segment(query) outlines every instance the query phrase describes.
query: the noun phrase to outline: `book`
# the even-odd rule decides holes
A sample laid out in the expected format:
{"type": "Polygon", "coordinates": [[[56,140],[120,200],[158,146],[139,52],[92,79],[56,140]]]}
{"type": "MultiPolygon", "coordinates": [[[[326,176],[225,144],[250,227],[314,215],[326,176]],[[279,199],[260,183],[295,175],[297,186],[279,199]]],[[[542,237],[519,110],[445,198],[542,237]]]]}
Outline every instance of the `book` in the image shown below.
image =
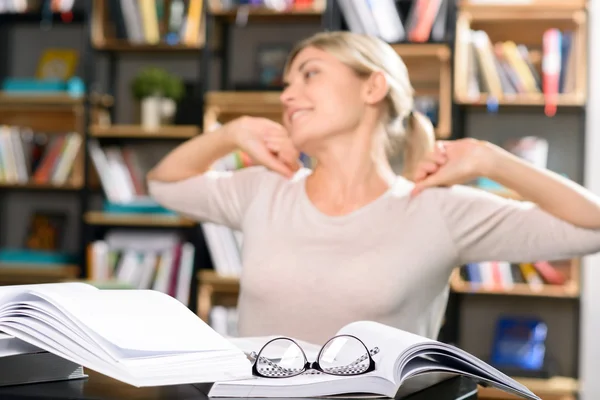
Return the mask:
{"type": "Polygon", "coordinates": [[[0,387],[7,386],[78,379],[87,377],[82,366],[43,350],[19,339],[0,332],[0,370],[3,372],[0,375],[0,387]]]}
{"type": "MultiPolygon", "coordinates": [[[[375,369],[362,375],[340,376],[325,374],[303,374],[282,378],[269,378],[254,376],[250,378],[214,383],[209,392],[208,397],[309,397],[343,395],[369,395],[392,398],[401,398],[446,379],[457,376],[465,376],[484,386],[490,386],[529,400],[537,400],[541,399],[525,386],[476,357],[457,347],[372,321],[357,321],[342,327],[335,335],[351,335],[361,340],[368,349],[380,349],[372,358],[375,362],[375,369]]],[[[273,337],[258,337],[256,338],[233,338],[229,340],[248,355],[252,352],[259,353],[263,345],[273,337]]],[[[315,361],[320,351],[320,345],[298,341],[299,345],[304,351],[309,362],[315,361]]],[[[343,357],[337,353],[335,357],[343,357]]]]}
{"type": "Polygon", "coordinates": [[[7,286],[0,287],[0,331],[61,358],[112,378],[137,387],[211,382],[251,377],[251,363],[241,350],[215,331],[178,300],[159,291],[145,290],[100,289],[83,282],[64,282],[40,284],[7,286]]]}

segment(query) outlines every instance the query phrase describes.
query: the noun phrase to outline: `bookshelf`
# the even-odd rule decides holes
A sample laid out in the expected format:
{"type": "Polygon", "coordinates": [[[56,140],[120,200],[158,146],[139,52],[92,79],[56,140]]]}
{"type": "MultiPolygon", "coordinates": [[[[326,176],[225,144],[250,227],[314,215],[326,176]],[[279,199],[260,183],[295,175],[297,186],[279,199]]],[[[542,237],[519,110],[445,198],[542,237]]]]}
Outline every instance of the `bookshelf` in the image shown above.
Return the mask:
{"type": "Polygon", "coordinates": [[[184,101],[198,101],[201,108],[205,79],[204,73],[212,52],[205,50],[206,22],[202,1],[194,0],[185,3],[173,1],[165,2],[162,10],[142,8],[152,3],[140,2],[140,9],[113,8],[120,3],[100,0],[88,3],[88,47],[86,52],[87,86],[97,85],[96,63],[103,57],[108,60],[107,92],[102,102],[107,114],[103,119],[88,119],[86,126],[86,140],[85,197],[82,216],[84,234],[81,247],[85,261],[83,275],[87,282],[99,286],[149,288],[166,292],[180,300],[195,312],[196,308],[195,270],[203,263],[202,239],[197,222],[163,209],[159,205],[148,202],[145,178],[147,171],[173,147],[202,133],[201,118],[196,118],[194,123],[187,115],[184,124],[175,118],[150,129],[137,121],[124,123],[116,117],[115,109],[119,107],[118,86],[131,83],[122,81],[117,64],[125,56],[145,56],[148,64],[173,55],[198,61],[197,75],[192,88],[185,88],[184,101]],[[121,204],[116,193],[131,193],[135,194],[133,203],[121,204]],[[109,164],[99,162],[98,158],[108,160],[109,164]],[[131,24],[134,19],[142,24],[131,24]]]}
{"type": "Polygon", "coordinates": [[[582,1],[566,2],[562,3],[550,0],[536,0],[528,3],[512,5],[486,5],[475,2],[462,1],[457,20],[457,28],[455,48],[454,95],[456,103],[473,106],[487,105],[493,102],[501,106],[543,106],[551,100],[559,107],[582,107],[586,100],[587,72],[587,16],[582,1]],[[543,38],[546,31],[554,28],[559,29],[564,35],[567,31],[572,34],[568,56],[560,67],[565,76],[564,80],[555,99],[550,99],[544,92],[539,77],[543,75],[542,68],[544,56],[543,38]],[[520,60],[524,58],[528,62],[538,77],[537,84],[532,81],[536,78],[528,71],[528,66],[520,60]],[[472,31],[485,32],[485,35],[473,35],[472,31]],[[504,83],[513,82],[519,80],[519,86],[504,83]],[[527,57],[519,56],[521,50],[525,51],[527,57]],[[478,82],[479,89],[474,88],[473,82],[478,82]],[[505,28],[510,20],[511,29],[505,28]],[[523,46],[519,50],[515,46],[523,46]]]}
{"type": "Polygon", "coordinates": [[[452,118],[452,98],[451,89],[452,85],[451,62],[452,51],[448,44],[432,43],[402,43],[392,45],[397,54],[402,58],[408,70],[409,76],[417,97],[432,96],[438,101],[438,121],[435,128],[436,136],[441,139],[449,138],[451,134],[452,118]]]}
{"type": "MultiPolygon", "coordinates": [[[[460,136],[472,136],[494,141],[504,136],[495,131],[489,134],[479,132],[485,119],[510,118],[514,115],[524,124],[534,125],[536,119],[555,118],[559,124],[560,119],[575,115],[578,121],[584,121],[587,98],[587,45],[588,39],[587,0],[576,0],[567,2],[552,0],[534,0],[526,2],[484,2],[459,0],[458,5],[454,48],[453,97],[457,110],[455,117],[460,136]],[[570,41],[567,55],[559,65],[560,76],[559,89],[556,95],[544,94],[543,67],[549,59],[544,47],[544,34],[555,27],[570,41]]],[[[466,266],[457,267],[453,272],[450,281],[451,294],[448,310],[453,322],[453,340],[461,347],[485,358],[490,350],[472,342],[477,338],[493,334],[493,330],[483,327],[492,323],[495,315],[537,315],[548,324],[548,357],[557,369],[549,379],[515,377],[544,399],[570,400],[578,397],[579,321],[581,290],[581,259],[551,261],[548,263],[567,278],[565,284],[552,284],[543,278],[540,285],[517,281],[509,287],[473,284],[467,280],[466,266]],[[482,331],[476,334],[470,331],[482,331]]],[[[494,389],[480,388],[479,399],[509,399],[514,398],[494,389]]],[[[538,129],[517,129],[513,132],[506,132],[507,136],[547,135],[538,129]]],[[[506,189],[489,190],[499,196],[519,200],[527,200],[506,189]]],[[[585,126],[582,122],[578,132],[571,132],[570,141],[582,140],[585,126]]],[[[492,342],[491,338],[480,339],[490,346],[492,342]]],[[[568,155],[579,159],[583,155],[568,155]]],[[[569,176],[578,181],[579,176],[569,176]]]]}
{"type": "MultiPolygon", "coordinates": [[[[0,79],[3,84],[0,90],[0,147],[4,155],[0,167],[0,187],[5,201],[14,195],[19,198],[61,195],[73,200],[78,199],[84,187],[84,152],[82,143],[85,132],[85,97],[75,93],[50,93],[43,95],[13,90],[4,85],[6,79],[11,77],[10,58],[5,56],[0,64],[0,79]],[[37,144],[38,156],[34,156],[29,150],[37,144]],[[49,168],[56,163],[56,169],[49,168]]],[[[1,216],[7,236],[2,238],[0,249],[0,285],[45,283],[78,278],[80,274],[77,255],[65,248],[59,247],[29,248],[27,242],[31,237],[31,217],[42,208],[23,210],[27,215],[13,215],[9,206],[5,203],[1,216]],[[20,227],[12,227],[17,218],[20,227]],[[24,236],[16,240],[21,231],[25,232],[24,236]]],[[[75,8],[69,22],[62,21],[56,13],[43,14],[38,10],[32,9],[25,13],[0,13],[0,53],[9,54],[13,45],[9,33],[11,29],[46,22],[63,26],[81,27],[85,22],[84,14],[75,8]]]]}
{"type": "Polygon", "coordinates": [[[111,52],[143,52],[147,53],[180,52],[198,53],[204,46],[205,40],[205,31],[202,27],[202,1],[192,0],[187,10],[179,9],[181,22],[189,23],[190,27],[183,30],[183,36],[176,44],[174,38],[171,43],[166,39],[164,33],[171,28],[173,35],[178,35],[177,27],[169,27],[172,8],[170,2],[164,5],[162,20],[157,14],[156,8],[149,4],[140,3],[140,8],[149,7],[140,11],[143,20],[139,20],[135,9],[111,9],[109,0],[99,0],[93,2],[92,18],[90,22],[91,26],[91,39],[94,49],[111,52]],[[148,18],[152,23],[145,24],[143,18],[148,18]]]}

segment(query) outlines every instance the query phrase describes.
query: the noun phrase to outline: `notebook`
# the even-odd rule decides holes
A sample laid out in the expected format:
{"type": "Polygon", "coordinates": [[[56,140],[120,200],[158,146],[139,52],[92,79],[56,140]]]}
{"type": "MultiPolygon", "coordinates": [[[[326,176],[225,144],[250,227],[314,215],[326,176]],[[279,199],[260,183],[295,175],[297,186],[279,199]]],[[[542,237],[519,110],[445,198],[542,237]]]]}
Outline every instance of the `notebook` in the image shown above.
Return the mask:
{"type": "Polygon", "coordinates": [[[121,290],[98,289],[88,284],[76,282],[29,285],[0,286],[0,331],[62,358],[110,377],[137,387],[193,383],[203,383],[234,379],[242,379],[251,376],[251,363],[242,351],[212,329],[183,304],[169,295],[154,290],[121,290]]]}
{"type": "MultiPolygon", "coordinates": [[[[467,352],[453,346],[372,321],[358,321],[342,327],[337,335],[352,335],[362,340],[369,349],[378,348],[379,352],[372,357],[375,362],[375,370],[362,375],[348,376],[336,376],[325,374],[306,374],[282,378],[270,378],[256,377],[213,384],[209,392],[209,397],[308,397],[342,395],[372,395],[391,398],[401,398],[424,388],[422,384],[428,381],[432,385],[444,379],[459,375],[466,376],[483,385],[494,387],[529,400],[541,399],[523,385],[467,352]]],[[[256,338],[233,338],[229,340],[247,354],[260,351],[262,345],[274,337],[256,338]]],[[[309,362],[315,361],[321,347],[315,344],[299,342],[309,362]]]]}

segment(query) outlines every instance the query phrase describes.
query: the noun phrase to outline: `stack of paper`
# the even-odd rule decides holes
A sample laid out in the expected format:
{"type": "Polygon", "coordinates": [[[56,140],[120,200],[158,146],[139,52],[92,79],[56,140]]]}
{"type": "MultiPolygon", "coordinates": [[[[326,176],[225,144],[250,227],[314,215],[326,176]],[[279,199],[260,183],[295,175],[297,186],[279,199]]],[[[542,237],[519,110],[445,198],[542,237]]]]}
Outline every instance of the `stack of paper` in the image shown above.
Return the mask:
{"type": "Polygon", "coordinates": [[[242,351],[218,334],[186,307],[174,298],[158,291],[146,290],[100,290],[83,283],[47,284],[0,287],[0,330],[33,345],[90,369],[135,386],[152,386],[176,384],[210,382],[251,377],[251,364],[242,351]]]}

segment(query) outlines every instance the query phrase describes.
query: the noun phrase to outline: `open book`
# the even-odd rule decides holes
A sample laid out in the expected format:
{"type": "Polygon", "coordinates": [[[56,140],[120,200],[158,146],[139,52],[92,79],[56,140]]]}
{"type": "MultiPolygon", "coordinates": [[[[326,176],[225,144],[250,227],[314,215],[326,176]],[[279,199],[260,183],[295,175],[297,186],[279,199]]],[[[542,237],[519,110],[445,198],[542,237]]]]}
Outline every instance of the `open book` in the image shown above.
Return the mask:
{"type": "MultiPolygon", "coordinates": [[[[283,378],[269,378],[259,377],[215,383],[209,393],[209,397],[307,397],[356,394],[368,394],[396,398],[416,392],[450,377],[461,375],[472,378],[478,383],[491,386],[530,400],[540,400],[537,396],[521,384],[472,355],[456,347],[371,321],[359,321],[344,326],[337,334],[353,335],[362,340],[369,349],[379,348],[379,352],[372,357],[375,362],[375,370],[362,375],[348,376],[336,376],[325,374],[305,374],[283,378]]],[[[231,338],[232,342],[246,353],[259,352],[261,348],[270,338],[231,338]]],[[[298,341],[309,361],[315,361],[320,349],[319,345],[298,341]]]]}
{"type": "Polygon", "coordinates": [[[77,364],[134,386],[154,386],[193,383],[210,383],[222,380],[247,378],[251,376],[251,363],[243,352],[212,329],[178,300],[161,292],[149,290],[101,290],[85,283],[65,283],[10,286],[0,287],[0,331],[77,364]]]}

